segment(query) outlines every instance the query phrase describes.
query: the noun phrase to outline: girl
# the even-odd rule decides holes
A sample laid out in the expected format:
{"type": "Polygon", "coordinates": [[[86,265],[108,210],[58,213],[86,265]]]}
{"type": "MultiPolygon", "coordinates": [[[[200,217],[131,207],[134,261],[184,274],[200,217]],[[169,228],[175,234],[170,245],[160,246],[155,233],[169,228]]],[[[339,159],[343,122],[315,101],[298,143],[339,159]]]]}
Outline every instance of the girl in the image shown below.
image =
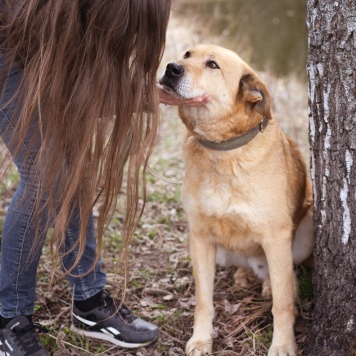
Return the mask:
{"type": "Polygon", "coordinates": [[[60,256],[62,267],[73,289],[73,331],[91,337],[107,340],[123,347],[138,347],[154,342],[158,337],[158,327],[137,317],[118,300],[114,300],[104,288],[106,279],[101,267],[100,250],[105,223],[112,213],[124,179],[126,188],[126,213],[122,236],[124,249],[128,243],[142,212],[138,204],[140,186],[144,188],[145,184],[141,169],[145,167],[156,138],[159,120],[159,102],[174,105],[205,105],[209,99],[204,96],[185,101],[180,101],[167,95],[156,84],[156,74],[164,48],[165,36],[172,0],[0,0],[0,55],[1,77],[0,133],[19,171],[20,183],[9,206],[3,228],[2,240],[0,286],[1,315],[0,350],[6,355],[50,355],[40,343],[31,318],[34,308],[37,267],[48,228],[53,227],[51,246],[60,256]],[[96,230],[91,211],[98,198],[102,202],[96,230]],[[127,174],[123,175],[123,167],[127,167],[127,174]]]}

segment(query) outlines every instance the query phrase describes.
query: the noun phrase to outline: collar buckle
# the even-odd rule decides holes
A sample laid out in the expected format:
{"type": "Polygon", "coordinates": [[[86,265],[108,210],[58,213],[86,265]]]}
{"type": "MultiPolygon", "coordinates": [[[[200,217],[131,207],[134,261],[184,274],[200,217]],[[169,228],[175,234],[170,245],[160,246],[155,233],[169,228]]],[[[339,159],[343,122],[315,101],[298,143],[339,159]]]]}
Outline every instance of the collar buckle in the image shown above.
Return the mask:
{"type": "Polygon", "coordinates": [[[259,125],[259,130],[262,134],[264,132],[265,128],[266,128],[268,123],[268,120],[265,116],[261,121],[259,125]]]}

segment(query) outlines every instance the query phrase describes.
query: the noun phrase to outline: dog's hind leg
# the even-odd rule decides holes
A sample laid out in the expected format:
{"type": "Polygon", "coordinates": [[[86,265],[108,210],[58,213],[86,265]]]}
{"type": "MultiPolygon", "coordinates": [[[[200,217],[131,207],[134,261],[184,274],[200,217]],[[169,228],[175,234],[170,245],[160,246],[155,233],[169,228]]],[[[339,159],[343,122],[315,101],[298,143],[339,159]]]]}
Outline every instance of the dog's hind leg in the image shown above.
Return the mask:
{"type": "Polygon", "coordinates": [[[243,289],[247,289],[252,284],[255,279],[255,276],[254,276],[252,271],[248,268],[238,267],[238,268],[234,274],[234,278],[235,284],[238,288],[243,289]]]}
{"type": "Polygon", "coordinates": [[[308,209],[308,210],[299,224],[298,228],[297,228],[293,242],[292,249],[293,260],[294,264],[299,264],[308,258],[312,254],[314,241],[313,238],[313,217],[312,208],[308,209]]]}
{"type": "Polygon", "coordinates": [[[254,257],[250,257],[248,261],[249,265],[253,271],[256,276],[263,281],[262,288],[262,295],[266,298],[271,298],[272,294],[271,290],[271,286],[270,282],[268,264],[265,255],[261,255],[263,256],[254,257]]]}

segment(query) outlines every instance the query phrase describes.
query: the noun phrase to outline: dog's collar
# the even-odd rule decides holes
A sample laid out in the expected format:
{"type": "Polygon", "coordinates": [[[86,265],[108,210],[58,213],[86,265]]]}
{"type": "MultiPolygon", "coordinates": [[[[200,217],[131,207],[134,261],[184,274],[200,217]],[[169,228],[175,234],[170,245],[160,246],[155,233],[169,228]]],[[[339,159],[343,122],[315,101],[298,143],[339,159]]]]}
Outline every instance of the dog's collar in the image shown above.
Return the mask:
{"type": "Polygon", "coordinates": [[[268,118],[264,117],[259,124],[249,130],[241,135],[234,137],[224,141],[217,142],[211,141],[206,141],[198,138],[199,143],[205,147],[212,150],[221,151],[226,151],[235,149],[243,146],[249,142],[260,132],[262,133],[267,126],[268,122],[268,118]]]}

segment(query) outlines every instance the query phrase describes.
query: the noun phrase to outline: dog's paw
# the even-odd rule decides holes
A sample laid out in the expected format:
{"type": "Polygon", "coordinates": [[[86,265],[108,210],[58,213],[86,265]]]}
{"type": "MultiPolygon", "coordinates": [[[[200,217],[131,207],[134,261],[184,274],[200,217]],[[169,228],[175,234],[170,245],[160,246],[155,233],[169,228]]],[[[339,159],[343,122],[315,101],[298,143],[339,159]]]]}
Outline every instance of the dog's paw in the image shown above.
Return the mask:
{"type": "Polygon", "coordinates": [[[254,277],[253,273],[249,270],[239,267],[236,271],[234,275],[235,285],[240,288],[243,289],[248,288],[251,284],[255,277],[254,277]]]}
{"type": "Polygon", "coordinates": [[[269,278],[265,280],[262,285],[262,295],[264,298],[271,299],[272,297],[272,292],[271,287],[270,280],[269,278]]]}
{"type": "Polygon", "coordinates": [[[189,356],[199,356],[212,355],[212,340],[211,338],[206,340],[198,340],[192,337],[188,342],[186,346],[186,355],[189,356]]]}
{"type": "Polygon", "coordinates": [[[279,345],[281,346],[273,345],[273,342],[272,345],[269,350],[268,355],[269,356],[296,356],[297,354],[297,349],[295,344],[293,343],[290,345],[279,345]]]}

